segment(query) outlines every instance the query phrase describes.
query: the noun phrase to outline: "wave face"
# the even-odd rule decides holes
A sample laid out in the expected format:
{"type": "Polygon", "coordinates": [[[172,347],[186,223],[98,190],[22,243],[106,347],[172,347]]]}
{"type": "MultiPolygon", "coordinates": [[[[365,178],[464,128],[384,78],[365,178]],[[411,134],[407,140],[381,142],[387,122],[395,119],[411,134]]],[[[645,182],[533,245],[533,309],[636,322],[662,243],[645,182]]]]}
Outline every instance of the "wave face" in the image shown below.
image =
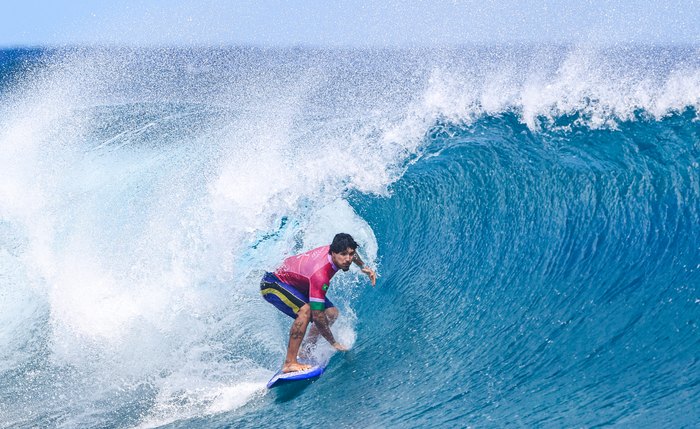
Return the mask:
{"type": "Polygon", "coordinates": [[[586,47],[524,46],[432,51],[381,51],[225,49],[172,50],[86,49],[1,51],[0,60],[0,420],[4,427],[233,427],[337,425],[341,427],[593,426],[690,427],[700,419],[700,164],[700,63],[696,48],[623,47],[604,51],[586,47]],[[325,376],[295,397],[283,399],[263,387],[282,362],[290,322],[258,296],[259,277],[289,254],[324,244],[339,230],[353,234],[381,275],[375,290],[357,270],[336,276],[329,294],[343,313],[335,332],[353,350],[333,359],[325,376]]]}
{"type": "MultiPolygon", "coordinates": [[[[365,203],[361,212],[374,228],[382,250],[383,271],[388,280],[380,301],[389,301],[404,310],[363,308],[358,317],[386,330],[372,331],[362,353],[391,344],[381,358],[404,369],[381,376],[387,384],[405,385],[405,392],[392,402],[391,424],[417,426],[466,422],[479,426],[512,424],[592,427],[603,424],[691,426],[698,414],[688,414],[698,399],[699,246],[698,127],[693,111],[656,122],[641,121],[621,125],[618,130],[592,131],[581,129],[533,134],[512,115],[486,118],[469,127],[439,126],[432,132],[426,156],[395,185],[393,198],[365,203]]],[[[368,376],[366,392],[374,381],[368,376]]]]}

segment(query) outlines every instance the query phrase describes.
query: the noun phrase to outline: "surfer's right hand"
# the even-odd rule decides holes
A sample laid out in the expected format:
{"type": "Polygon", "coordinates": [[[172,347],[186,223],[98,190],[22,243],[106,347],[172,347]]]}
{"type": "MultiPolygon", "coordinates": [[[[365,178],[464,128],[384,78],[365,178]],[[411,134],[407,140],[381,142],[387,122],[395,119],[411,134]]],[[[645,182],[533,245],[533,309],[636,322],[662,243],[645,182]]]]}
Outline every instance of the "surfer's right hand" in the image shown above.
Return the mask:
{"type": "Polygon", "coordinates": [[[337,342],[335,342],[332,346],[337,350],[343,352],[348,351],[348,348],[347,348],[341,344],[337,342]]]}

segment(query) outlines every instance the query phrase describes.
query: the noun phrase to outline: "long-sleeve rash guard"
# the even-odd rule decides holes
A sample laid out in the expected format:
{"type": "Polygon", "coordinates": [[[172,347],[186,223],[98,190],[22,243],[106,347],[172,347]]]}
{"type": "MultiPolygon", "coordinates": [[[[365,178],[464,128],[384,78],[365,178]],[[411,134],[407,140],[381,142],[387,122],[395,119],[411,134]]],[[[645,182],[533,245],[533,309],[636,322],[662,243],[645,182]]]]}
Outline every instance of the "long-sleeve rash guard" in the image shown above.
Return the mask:
{"type": "Polygon", "coordinates": [[[309,302],[311,310],[325,310],[325,296],[331,279],[338,269],[332,261],[329,251],[330,246],[324,246],[309,251],[305,253],[293,256],[285,259],[282,265],[276,270],[275,275],[283,282],[292,286],[309,297],[309,302]]]}

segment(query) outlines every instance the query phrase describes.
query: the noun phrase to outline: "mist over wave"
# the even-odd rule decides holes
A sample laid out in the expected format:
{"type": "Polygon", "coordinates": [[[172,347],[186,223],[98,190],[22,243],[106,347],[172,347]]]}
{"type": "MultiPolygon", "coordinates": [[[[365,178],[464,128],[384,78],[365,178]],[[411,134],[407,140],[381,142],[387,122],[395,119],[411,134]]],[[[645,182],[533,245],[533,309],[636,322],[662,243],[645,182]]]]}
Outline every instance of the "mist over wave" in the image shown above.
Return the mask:
{"type": "Polygon", "coordinates": [[[361,420],[367,425],[591,425],[616,423],[683,426],[697,420],[698,376],[699,153],[700,63],[697,48],[624,47],[606,51],[588,47],[524,46],[447,50],[179,49],[85,49],[4,51],[0,59],[0,294],[0,419],[6,426],[121,427],[173,425],[272,424],[323,399],[329,404],[328,422],[349,427],[361,420]],[[351,232],[382,276],[375,291],[358,272],[336,278],[330,293],[343,314],[336,331],[355,348],[296,400],[279,404],[263,387],[282,360],[289,322],[258,297],[259,277],[289,254],[326,243],[338,231],[351,232]]]}

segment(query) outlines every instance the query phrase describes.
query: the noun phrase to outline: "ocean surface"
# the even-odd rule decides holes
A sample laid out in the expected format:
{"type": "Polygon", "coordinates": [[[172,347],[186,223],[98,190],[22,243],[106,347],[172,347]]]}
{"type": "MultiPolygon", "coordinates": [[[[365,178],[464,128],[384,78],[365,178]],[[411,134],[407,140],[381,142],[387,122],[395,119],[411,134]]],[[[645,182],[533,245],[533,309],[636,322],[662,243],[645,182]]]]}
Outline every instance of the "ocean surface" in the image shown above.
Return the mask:
{"type": "MultiPolygon", "coordinates": [[[[163,49],[89,48],[0,50],[0,428],[164,428],[331,427],[355,428],[572,427],[691,428],[700,425],[700,47],[522,45],[405,50],[221,48],[163,49]],[[328,294],[341,311],[335,335],[352,350],[332,357],[324,377],[293,392],[266,391],[265,384],[282,363],[291,321],[259,297],[259,278],[288,255],[328,243],[338,231],[352,234],[380,276],[375,289],[357,269],[335,276],[328,294]]],[[[329,347],[323,343],[314,353],[328,359],[329,347]]]]}

